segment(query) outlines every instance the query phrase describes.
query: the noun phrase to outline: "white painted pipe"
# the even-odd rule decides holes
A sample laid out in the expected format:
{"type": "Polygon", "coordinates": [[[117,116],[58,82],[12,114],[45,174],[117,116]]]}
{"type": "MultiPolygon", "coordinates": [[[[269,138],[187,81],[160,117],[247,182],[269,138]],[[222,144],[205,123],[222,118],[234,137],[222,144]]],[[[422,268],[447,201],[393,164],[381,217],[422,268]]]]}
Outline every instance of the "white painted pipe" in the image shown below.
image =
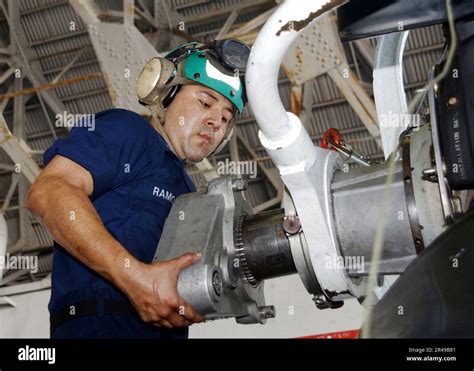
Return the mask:
{"type": "Polygon", "coordinates": [[[314,146],[298,117],[286,111],[281,101],[278,89],[278,75],[280,66],[287,50],[300,33],[316,16],[323,15],[316,13],[331,0],[314,0],[310,1],[294,0],[286,0],[268,20],[260,32],[252,48],[249,58],[246,75],[246,86],[248,98],[260,129],[259,138],[280,170],[293,172],[295,166],[301,169],[301,163],[311,164],[314,159],[314,146]]]}
{"type": "MultiPolygon", "coordinates": [[[[6,221],[3,213],[0,213],[0,257],[3,257],[2,258],[6,256],[6,252],[8,239],[8,232],[7,223],[6,221]]],[[[3,267],[0,267],[0,285],[2,284],[3,274],[3,267]]]]}

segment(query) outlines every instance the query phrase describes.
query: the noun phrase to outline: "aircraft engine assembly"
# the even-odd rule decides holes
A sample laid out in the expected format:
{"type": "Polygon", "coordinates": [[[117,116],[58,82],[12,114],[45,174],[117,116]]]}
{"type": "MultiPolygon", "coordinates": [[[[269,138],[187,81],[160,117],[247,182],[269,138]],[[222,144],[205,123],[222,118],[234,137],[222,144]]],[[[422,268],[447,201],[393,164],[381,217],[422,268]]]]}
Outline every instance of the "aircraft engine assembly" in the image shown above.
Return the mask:
{"type": "MultiPolygon", "coordinates": [[[[209,182],[206,192],[181,195],[176,199],[166,222],[154,261],[169,260],[190,251],[201,251],[204,257],[198,262],[181,273],[178,284],[179,294],[208,319],[235,317],[238,323],[262,323],[276,315],[274,307],[265,302],[263,286],[267,279],[298,274],[318,309],[339,308],[345,299],[356,298],[362,301],[370,293],[377,301],[388,290],[388,284],[384,280],[384,275],[400,275],[432,242],[473,207],[468,197],[474,186],[474,133],[473,114],[461,103],[470,99],[458,80],[448,78],[426,92],[430,111],[419,115],[422,119],[415,125],[411,121],[401,128],[379,127],[386,161],[376,164],[352,150],[334,130],[328,132],[320,146],[315,146],[298,117],[284,109],[277,88],[278,73],[285,53],[301,32],[315,19],[342,3],[333,1],[294,2],[287,0],[268,20],[254,43],[247,66],[246,81],[248,97],[260,129],[258,137],[278,169],[285,186],[283,201],[280,209],[256,213],[242,195],[247,186],[244,178],[222,177],[209,182]],[[384,219],[382,248],[376,262],[372,261],[380,219],[384,219]],[[463,143],[456,142],[453,126],[440,125],[440,120],[458,125],[465,130],[463,143]],[[368,275],[376,263],[377,280],[373,288],[368,283],[368,275]],[[456,93],[457,104],[451,104],[456,93]],[[350,166],[355,161],[361,166],[350,166]]],[[[474,28],[472,21],[458,27],[460,35],[456,63],[460,69],[467,68],[468,47],[472,57],[474,28]]],[[[387,80],[378,80],[377,66],[374,72],[374,92],[379,116],[393,101],[388,93],[384,98],[377,94],[387,80]]],[[[397,44],[397,53],[393,54],[393,72],[398,74],[406,35],[399,35],[386,45],[392,51],[397,44]]],[[[384,43],[380,43],[376,57],[377,64],[382,64],[389,54],[382,50],[384,43]]],[[[431,73],[431,80],[446,62],[445,57],[431,73]]],[[[473,73],[463,74],[472,80],[473,73]]],[[[465,87],[473,86],[471,80],[465,87]]],[[[398,86],[403,95],[403,86],[398,86]]]]}

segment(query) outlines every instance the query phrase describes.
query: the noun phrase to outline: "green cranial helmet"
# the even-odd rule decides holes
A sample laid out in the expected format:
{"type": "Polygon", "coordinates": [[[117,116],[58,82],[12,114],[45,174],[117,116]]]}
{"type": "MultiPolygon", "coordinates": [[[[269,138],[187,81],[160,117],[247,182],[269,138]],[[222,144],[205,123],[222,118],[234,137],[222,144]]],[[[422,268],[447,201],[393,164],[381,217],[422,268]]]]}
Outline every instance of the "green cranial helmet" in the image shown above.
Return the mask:
{"type": "Polygon", "coordinates": [[[229,42],[236,43],[234,40],[225,40],[228,46],[226,50],[223,54],[217,46],[208,46],[196,43],[191,43],[185,44],[177,48],[164,57],[182,65],[182,72],[185,78],[190,81],[199,83],[208,87],[219,93],[230,101],[234,106],[238,113],[242,113],[246,102],[245,91],[245,83],[243,77],[248,57],[249,48],[245,45],[240,43],[238,44],[243,46],[238,51],[235,45],[230,45],[229,42]],[[234,59],[229,58],[229,54],[224,54],[226,52],[237,52],[243,54],[232,56],[234,59]],[[225,60],[226,57],[233,62],[225,60]],[[229,51],[231,46],[233,50],[229,51]]]}
{"type": "MultiPolygon", "coordinates": [[[[202,44],[193,42],[181,45],[174,49],[163,58],[157,57],[153,58],[144,66],[137,79],[136,85],[138,97],[141,103],[149,107],[153,115],[163,124],[165,120],[165,110],[177,94],[182,85],[197,83],[201,84],[219,93],[231,102],[239,114],[243,112],[246,101],[244,74],[250,50],[245,44],[233,39],[215,41],[210,44],[202,44]]],[[[219,152],[229,140],[233,130],[233,123],[229,123],[225,139],[213,153],[219,152]]]]}

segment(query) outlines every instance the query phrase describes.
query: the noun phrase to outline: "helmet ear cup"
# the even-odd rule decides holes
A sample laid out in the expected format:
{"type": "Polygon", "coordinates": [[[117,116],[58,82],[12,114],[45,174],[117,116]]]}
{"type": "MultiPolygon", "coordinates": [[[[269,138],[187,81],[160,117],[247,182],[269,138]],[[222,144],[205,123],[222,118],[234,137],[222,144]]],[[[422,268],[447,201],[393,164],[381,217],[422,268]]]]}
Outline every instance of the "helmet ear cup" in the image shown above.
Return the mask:
{"type": "Polygon", "coordinates": [[[154,57],[147,62],[140,72],[136,81],[136,87],[137,95],[141,104],[146,105],[151,105],[156,103],[156,100],[164,100],[162,99],[170,93],[170,83],[176,74],[176,67],[173,62],[167,59],[158,57],[154,57]]]}

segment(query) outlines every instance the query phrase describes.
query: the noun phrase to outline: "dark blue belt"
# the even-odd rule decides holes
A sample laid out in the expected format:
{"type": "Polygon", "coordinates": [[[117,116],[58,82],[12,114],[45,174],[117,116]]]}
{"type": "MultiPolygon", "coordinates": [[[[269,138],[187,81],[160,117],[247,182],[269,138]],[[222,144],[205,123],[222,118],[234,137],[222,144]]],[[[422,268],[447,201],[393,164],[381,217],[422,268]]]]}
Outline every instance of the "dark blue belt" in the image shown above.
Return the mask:
{"type": "Polygon", "coordinates": [[[50,333],[54,333],[54,330],[66,322],[73,319],[86,316],[93,316],[101,314],[133,315],[138,317],[138,313],[129,302],[109,299],[105,299],[102,301],[103,305],[103,309],[99,311],[99,301],[95,299],[88,299],[90,300],[85,300],[74,303],[61,310],[51,314],[50,319],[50,333]]]}

